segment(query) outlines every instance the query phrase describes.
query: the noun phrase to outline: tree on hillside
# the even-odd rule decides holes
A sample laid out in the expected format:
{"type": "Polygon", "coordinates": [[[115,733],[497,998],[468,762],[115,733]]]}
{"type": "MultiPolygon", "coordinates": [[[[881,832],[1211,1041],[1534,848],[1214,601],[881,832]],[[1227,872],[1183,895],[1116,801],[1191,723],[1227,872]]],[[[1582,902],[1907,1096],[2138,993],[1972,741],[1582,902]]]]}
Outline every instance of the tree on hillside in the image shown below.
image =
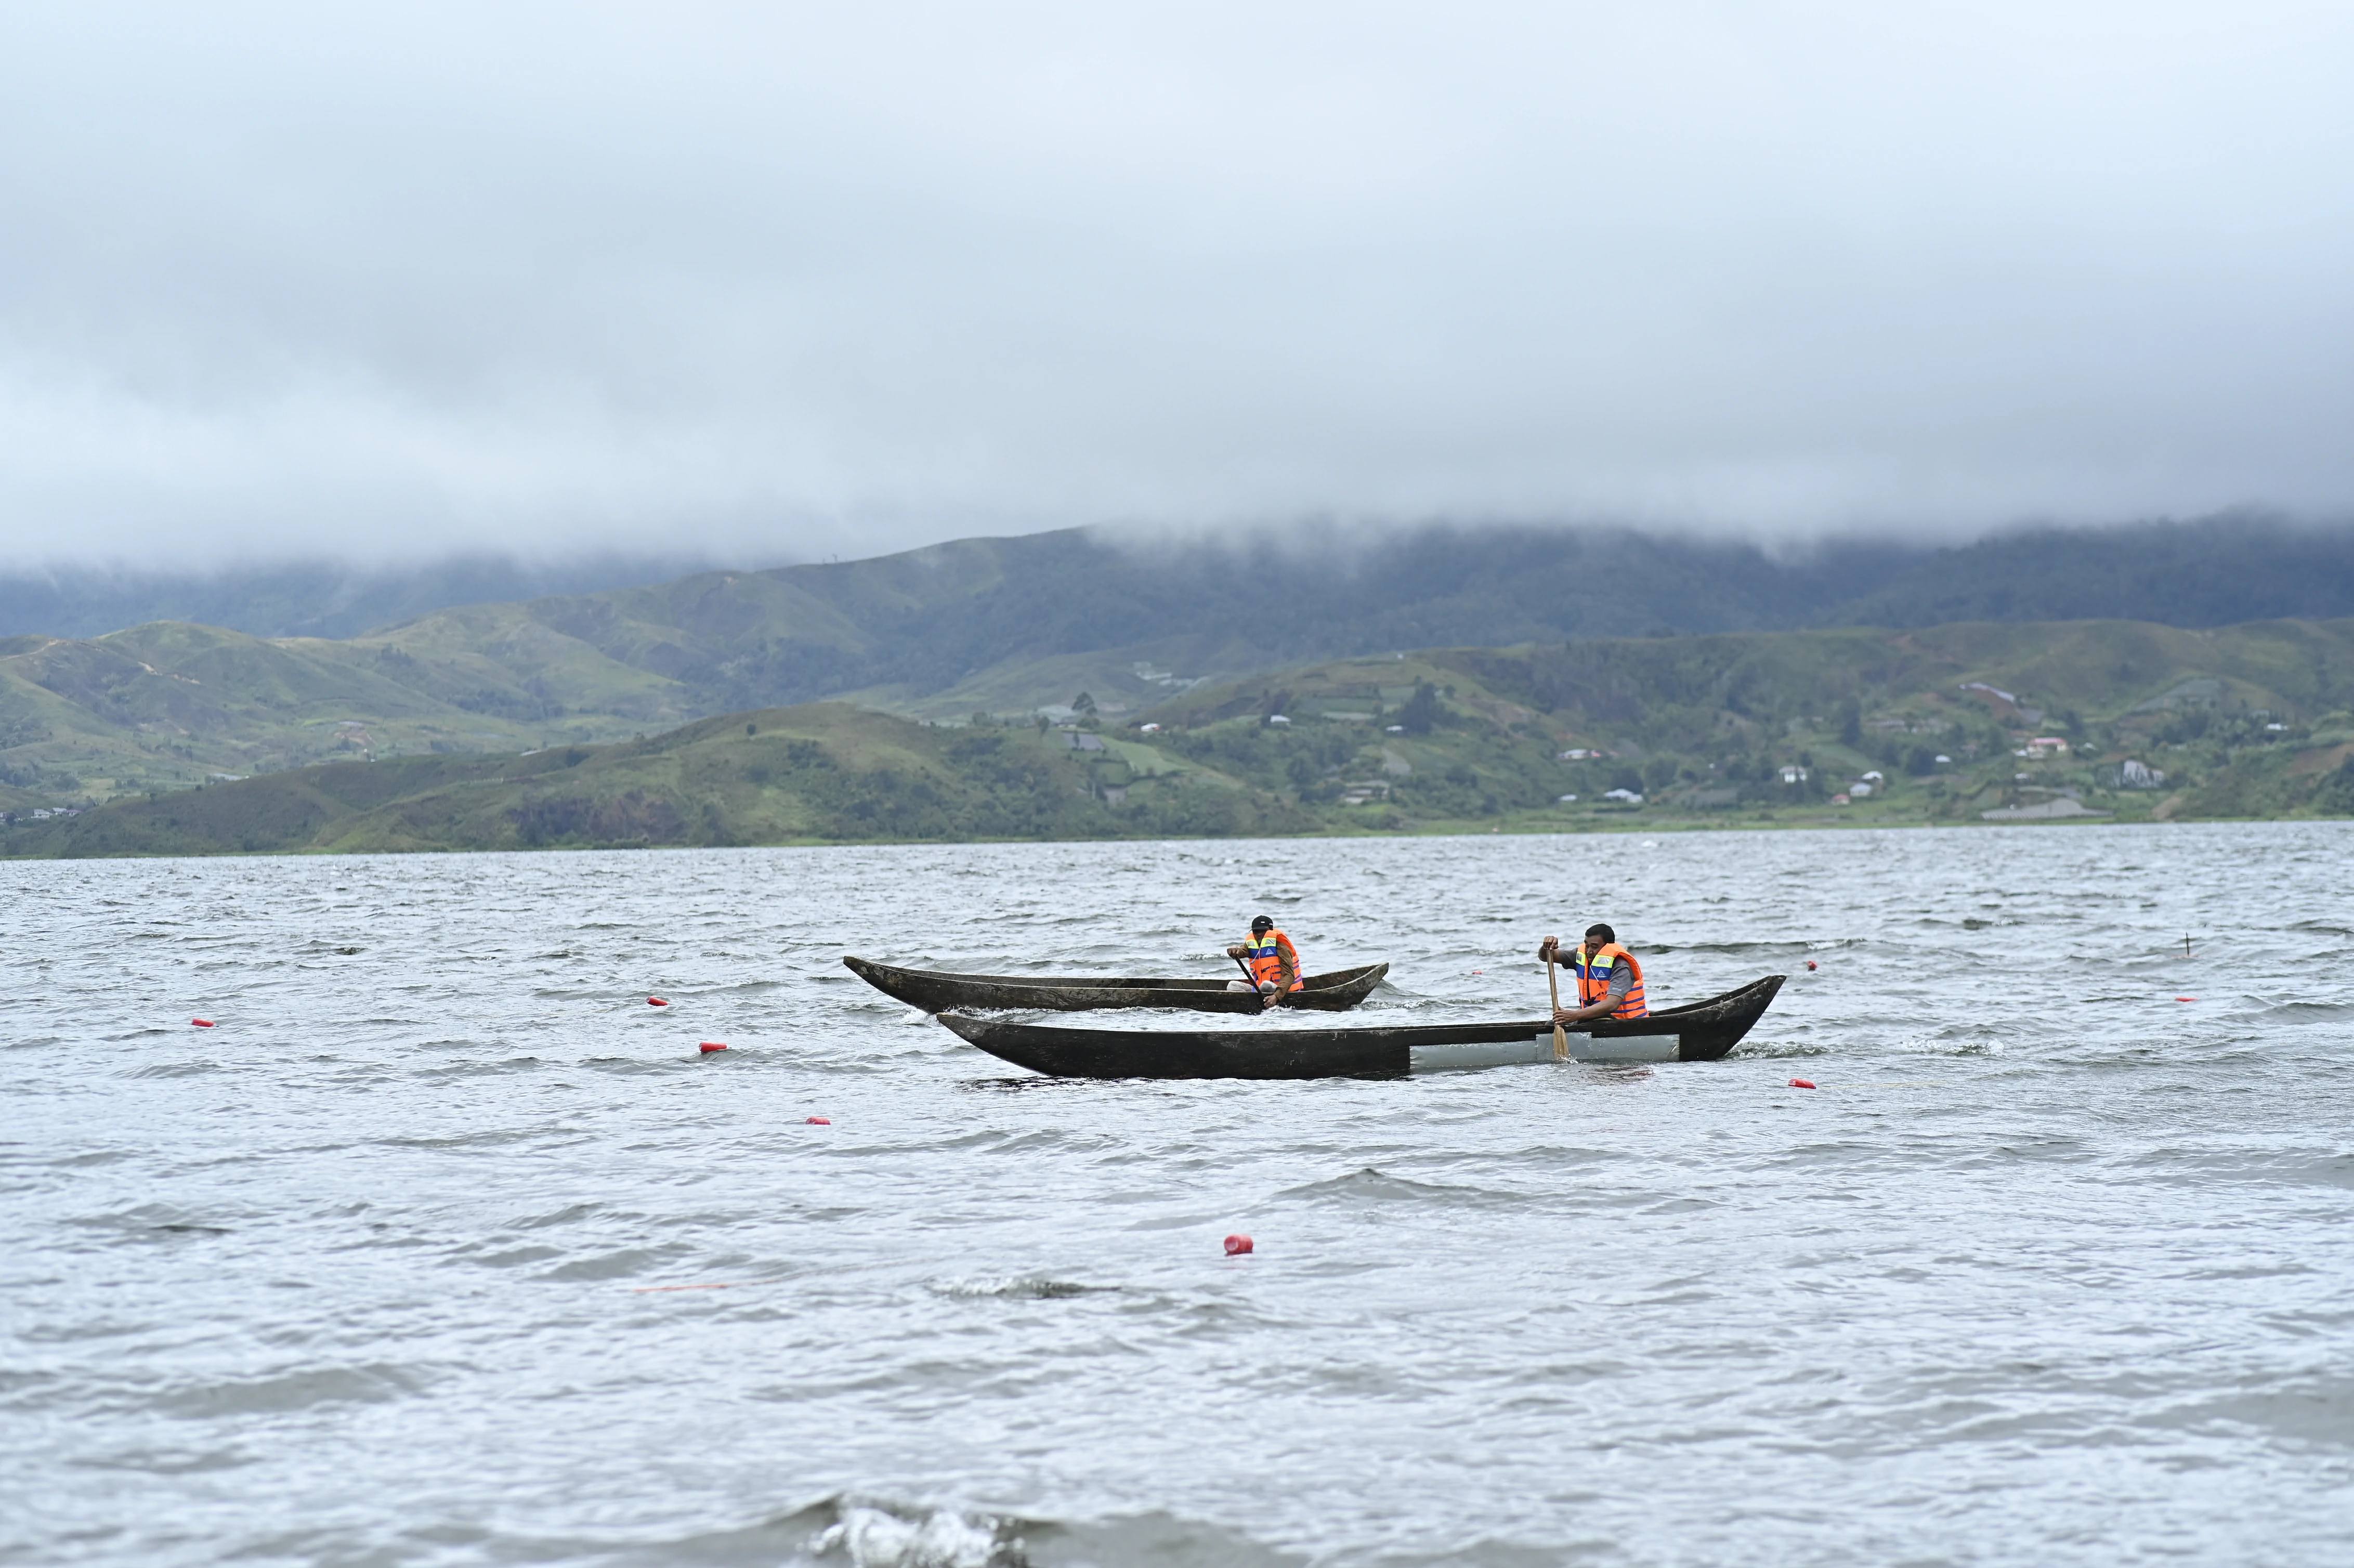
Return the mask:
{"type": "Polygon", "coordinates": [[[1399,723],[1408,734],[1428,734],[1439,721],[1441,715],[1437,690],[1430,682],[1425,681],[1417,684],[1414,692],[1398,712],[1399,723]]]}

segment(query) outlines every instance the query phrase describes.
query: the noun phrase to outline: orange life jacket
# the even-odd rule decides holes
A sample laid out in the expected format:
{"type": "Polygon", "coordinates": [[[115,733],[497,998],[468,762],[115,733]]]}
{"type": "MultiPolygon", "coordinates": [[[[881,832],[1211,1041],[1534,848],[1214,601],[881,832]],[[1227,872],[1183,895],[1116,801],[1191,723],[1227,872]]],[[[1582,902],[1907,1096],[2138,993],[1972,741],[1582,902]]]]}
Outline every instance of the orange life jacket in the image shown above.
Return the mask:
{"type": "Polygon", "coordinates": [[[1282,985],[1282,971],[1287,955],[1294,979],[1288,989],[1295,991],[1303,990],[1304,982],[1296,949],[1286,934],[1278,929],[1270,929],[1264,938],[1247,937],[1244,944],[1246,961],[1255,981],[1260,984],[1282,985]]]}
{"type": "Polygon", "coordinates": [[[1625,962],[1631,974],[1631,983],[1623,998],[1608,1015],[1616,1019],[1638,1019],[1648,1015],[1644,981],[1639,964],[1626,948],[1612,942],[1590,955],[1581,947],[1564,960],[1576,978],[1581,1009],[1606,999],[1617,960],[1625,962]]]}

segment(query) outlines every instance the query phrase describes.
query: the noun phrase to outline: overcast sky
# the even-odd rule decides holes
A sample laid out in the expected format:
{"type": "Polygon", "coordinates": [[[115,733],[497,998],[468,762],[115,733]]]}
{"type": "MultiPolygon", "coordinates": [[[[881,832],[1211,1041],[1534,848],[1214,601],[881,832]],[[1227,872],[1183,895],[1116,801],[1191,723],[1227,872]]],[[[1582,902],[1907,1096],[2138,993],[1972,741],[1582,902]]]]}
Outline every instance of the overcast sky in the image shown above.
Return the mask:
{"type": "Polygon", "coordinates": [[[1221,529],[1283,517],[1606,519],[1788,535],[1860,527],[1946,536],[2026,519],[2110,520],[2254,503],[2344,516],[2354,499],[2354,5],[2337,4],[1523,4],[843,5],[0,4],[0,543],[6,556],[196,563],[324,552],[383,560],[459,548],[681,550],[786,560],[1097,520],[1221,529]]]}

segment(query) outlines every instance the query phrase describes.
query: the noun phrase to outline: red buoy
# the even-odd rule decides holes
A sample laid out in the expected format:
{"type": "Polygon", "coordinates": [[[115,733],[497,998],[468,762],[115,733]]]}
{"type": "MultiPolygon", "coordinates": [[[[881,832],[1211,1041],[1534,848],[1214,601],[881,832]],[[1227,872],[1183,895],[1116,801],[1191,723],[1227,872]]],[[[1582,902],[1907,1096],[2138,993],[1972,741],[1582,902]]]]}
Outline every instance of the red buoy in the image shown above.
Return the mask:
{"type": "Polygon", "coordinates": [[[704,1042],[699,1044],[699,1049],[702,1054],[709,1054],[726,1051],[728,1047],[723,1043],[704,1042]]]}
{"type": "Polygon", "coordinates": [[[1229,1256],[1254,1253],[1253,1237],[1244,1234],[1233,1234],[1224,1238],[1224,1251],[1229,1256]]]}
{"type": "Polygon", "coordinates": [[[828,1126],[832,1125],[830,1118],[818,1116],[811,1116],[805,1118],[805,1125],[828,1126]]]}
{"type": "Polygon", "coordinates": [[[1794,1078],[1789,1081],[1789,1086],[1796,1088],[1814,1089],[1818,1086],[1811,1081],[1801,1078],[1794,1078]]]}
{"type": "Polygon", "coordinates": [[[2199,999],[2191,996],[2178,996],[2175,1000],[2179,1002],[2194,1002],[2199,999]]]}
{"type": "Polygon", "coordinates": [[[201,1018],[193,1018],[191,1022],[192,1026],[201,1028],[211,1028],[216,1026],[213,1021],[201,1018]]]}
{"type": "Polygon", "coordinates": [[[663,1007],[669,1005],[668,1001],[657,997],[648,997],[648,1005],[657,1007],[663,1007]]]}
{"type": "Polygon", "coordinates": [[[1816,961],[1810,959],[1806,961],[1806,968],[1810,971],[1817,970],[1818,965],[1816,961]]]}

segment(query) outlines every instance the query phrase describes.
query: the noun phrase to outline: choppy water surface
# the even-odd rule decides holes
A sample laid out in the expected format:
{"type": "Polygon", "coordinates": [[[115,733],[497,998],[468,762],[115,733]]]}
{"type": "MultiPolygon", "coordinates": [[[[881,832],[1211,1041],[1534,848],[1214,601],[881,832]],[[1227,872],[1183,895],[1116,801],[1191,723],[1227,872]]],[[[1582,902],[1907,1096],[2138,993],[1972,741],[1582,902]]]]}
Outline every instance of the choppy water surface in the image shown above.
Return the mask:
{"type": "Polygon", "coordinates": [[[2354,1560],[2354,826],[2317,825],[1942,832],[812,850],[0,866],[0,1555],[28,1562],[880,1563],[2337,1563],[2354,1560]],[[1402,1082],[1107,1084],[1025,1079],[848,976],[842,952],[991,971],[1218,972],[1218,948],[1259,908],[1279,915],[1314,968],[1392,959],[1365,1020],[1533,1014],[1544,991],[1535,939],[1608,917],[1645,959],[1655,1001],[1687,1001],[1772,970],[1795,976],[1747,1046],[1718,1065],[1517,1067],[1402,1082]]]}

